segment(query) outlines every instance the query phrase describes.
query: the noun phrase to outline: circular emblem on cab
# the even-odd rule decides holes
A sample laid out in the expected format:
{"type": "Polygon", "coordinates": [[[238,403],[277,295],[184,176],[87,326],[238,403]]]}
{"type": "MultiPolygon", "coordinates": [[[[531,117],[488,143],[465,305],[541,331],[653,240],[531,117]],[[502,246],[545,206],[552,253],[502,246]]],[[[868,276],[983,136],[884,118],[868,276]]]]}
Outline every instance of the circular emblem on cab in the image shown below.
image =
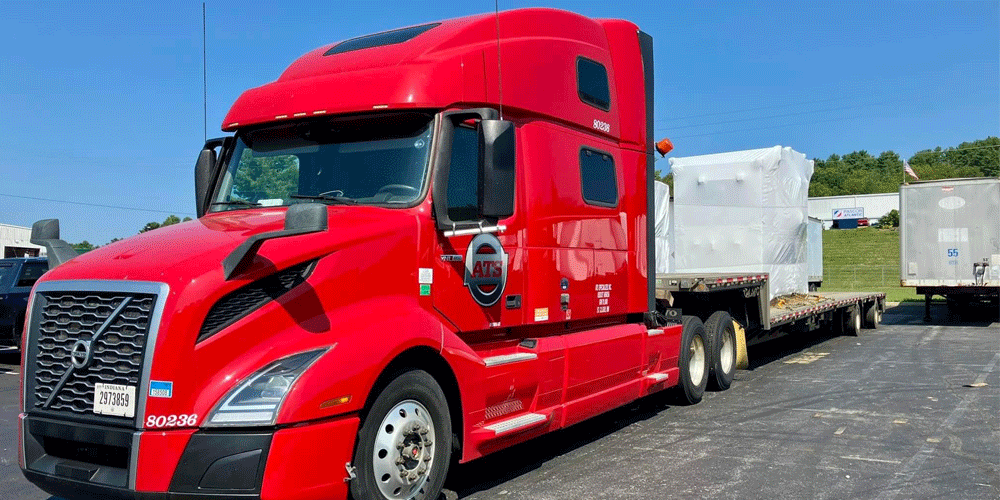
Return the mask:
{"type": "Polygon", "coordinates": [[[465,260],[465,277],[464,282],[476,302],[485,307],[491,306],[498,302],[503,293],[507,279],[508,257],[498,239],[492,233],[480,234],[473,238],[469,245],[465,260]]]}

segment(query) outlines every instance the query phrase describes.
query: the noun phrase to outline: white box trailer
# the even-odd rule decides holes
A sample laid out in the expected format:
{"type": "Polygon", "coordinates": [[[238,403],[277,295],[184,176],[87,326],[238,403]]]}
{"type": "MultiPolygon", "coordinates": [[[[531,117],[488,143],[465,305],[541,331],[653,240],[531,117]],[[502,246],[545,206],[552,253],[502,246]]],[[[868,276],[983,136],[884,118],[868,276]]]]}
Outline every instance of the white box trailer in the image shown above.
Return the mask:
{"type": "Polygon", "coordinates": [[[933,295],[944,295],[951,306],[972,301],[997,301],[1000,290],[1000,178],[977,178],[973,179],[954,179],[919,182],[900,186],[900,260],[901,286],[916,287],[917,293],[925,296],[925,320],[930,321],[930,300],[933,295]]]}

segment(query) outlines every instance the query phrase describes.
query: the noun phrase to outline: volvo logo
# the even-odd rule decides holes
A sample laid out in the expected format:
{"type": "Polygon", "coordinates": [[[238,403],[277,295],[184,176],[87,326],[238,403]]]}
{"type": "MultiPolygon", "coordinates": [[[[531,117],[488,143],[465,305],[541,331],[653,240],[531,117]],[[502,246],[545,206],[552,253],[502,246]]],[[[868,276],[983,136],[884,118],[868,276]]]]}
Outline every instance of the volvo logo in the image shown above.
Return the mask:
{"type": "Polygon", "coordinates": [[[508,257],[499,241],[493,234],[486,233],[477,235],[470,243],[467,252],[465,262],[465,276],[464,283],[468,288],[474,300],[485,308],[496,304],[502,295],[507,279],[508,257]]]}
{"type": "Polygon", "coordinates": [[[91,341],[77,340],[70,351],[70,355],[73,366],[80,370],[84,368],[90,363],[91,347],[91,341]]]}

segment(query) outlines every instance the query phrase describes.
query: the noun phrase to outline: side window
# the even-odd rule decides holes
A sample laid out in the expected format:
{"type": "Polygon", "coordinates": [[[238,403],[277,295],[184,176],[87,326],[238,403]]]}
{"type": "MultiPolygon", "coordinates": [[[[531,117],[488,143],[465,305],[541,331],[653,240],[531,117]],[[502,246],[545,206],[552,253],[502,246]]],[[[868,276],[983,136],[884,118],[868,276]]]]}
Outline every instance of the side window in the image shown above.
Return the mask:
{"type": "Polygon", "coordinates": [[[613,159],[609,154],[594,150],[583,148],[580,153],[581,178],[582,182],[582,194],[585,201],[589,204],[608,207],[613,207],[617,206],[618,199],[616,173],[614,166],[613,159]]]}
{"type": "Polygon", "coordinates": [[[38,279],[47,271],[47,264],[40,262],[26,262],[21,270],[21,274],[15,286],[20,287],[32,287],[38,279]]]}
{"type": "Polygon", "coordinates": [[[601,64],[595,61],[581,57],[577,57],[577,73],[578,91],[580,99],[584,102],[605,111],[610,110],[610,96],[608,78],[606,68],[601,64]]]}
{"type": "Polygon", "coordinates": [[[480,165],[479,136],[476,129],[463,126],[456,126],[452,146],[452,152],[448,176],[448,215],[451,220],[456,222],[474,220],[479,220],[479,205],[480,165]]]}

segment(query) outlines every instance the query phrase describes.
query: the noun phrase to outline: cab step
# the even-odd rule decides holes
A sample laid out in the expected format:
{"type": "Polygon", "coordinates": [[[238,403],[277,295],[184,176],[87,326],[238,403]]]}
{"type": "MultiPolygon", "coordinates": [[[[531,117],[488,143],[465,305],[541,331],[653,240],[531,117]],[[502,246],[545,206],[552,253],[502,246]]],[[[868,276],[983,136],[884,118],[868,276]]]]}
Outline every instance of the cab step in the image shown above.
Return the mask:
{"type": "Polygon", "coordinates": [[[485,426],[485,429],[492,431],[495,437],[530,428],[544,423],[549,420],[549,416],[538,413],[528,413],[513,418],[501,421],[485,426]]]}

